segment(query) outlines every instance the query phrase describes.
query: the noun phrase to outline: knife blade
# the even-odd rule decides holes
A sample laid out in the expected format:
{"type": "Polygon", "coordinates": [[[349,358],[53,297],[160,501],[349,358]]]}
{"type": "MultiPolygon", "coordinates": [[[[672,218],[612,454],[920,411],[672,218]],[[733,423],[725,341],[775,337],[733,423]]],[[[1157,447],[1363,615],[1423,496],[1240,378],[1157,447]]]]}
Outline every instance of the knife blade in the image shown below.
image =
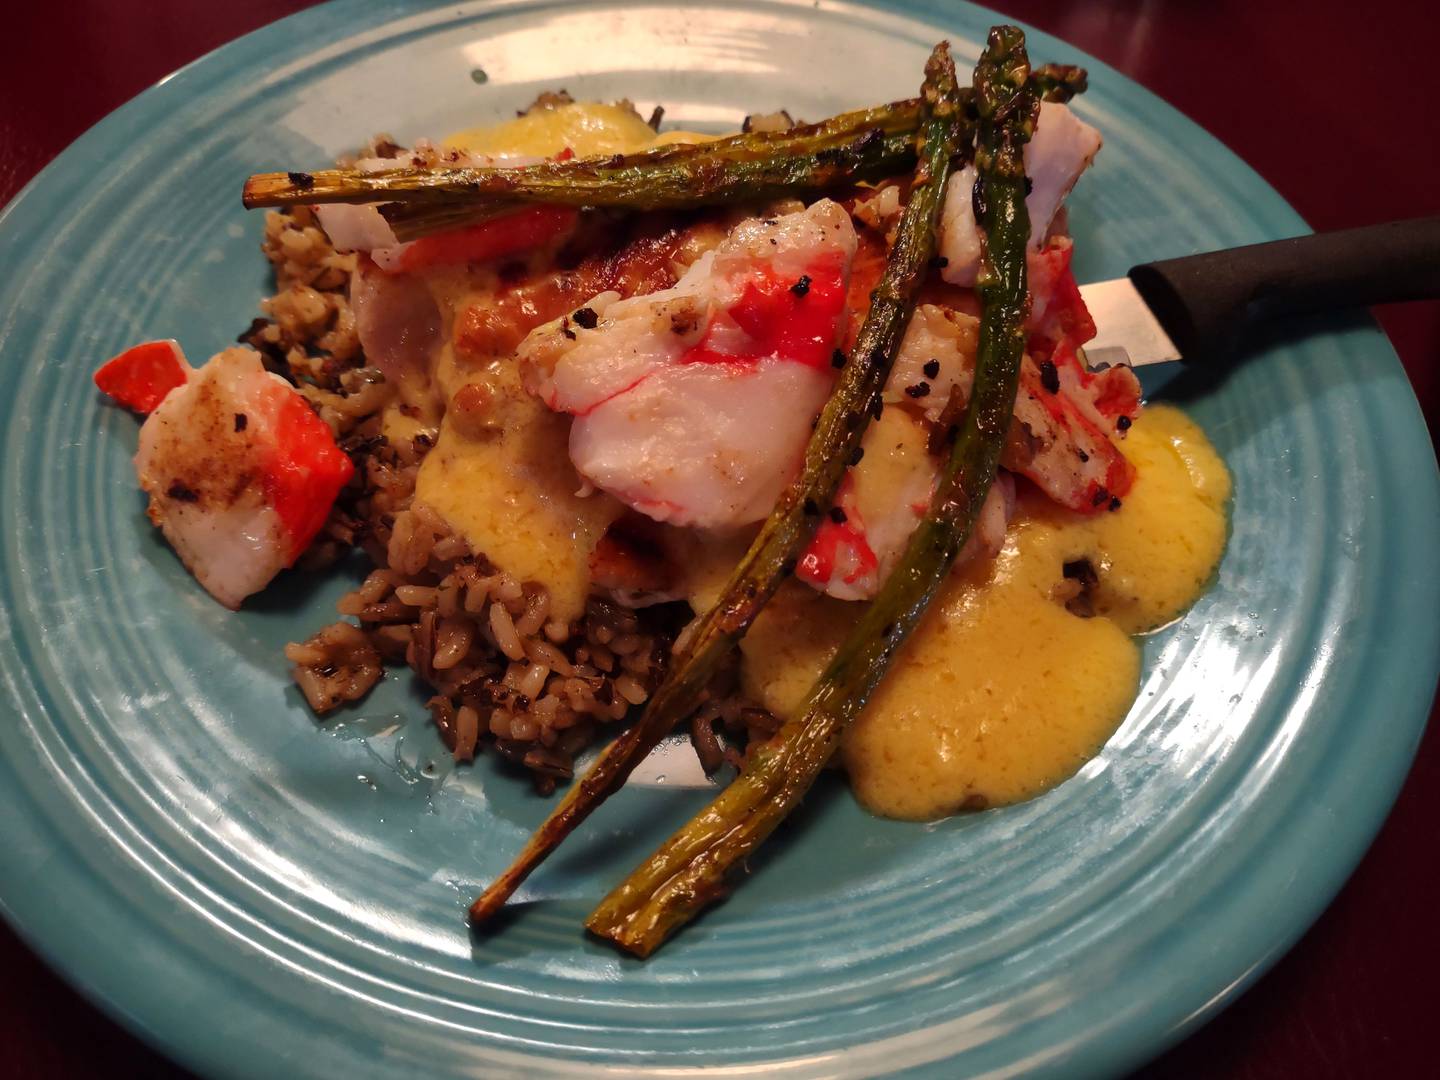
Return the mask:
{"type": "Polygon", "coordinates": [[[1097,335],[1082,348],[1086,363],[1094,369],[1104,365],[1125,364],[1139,366],[1180,360],[1181,353],[1130,279],[1126,277],[1081,286],[1080,294],[1096,325],[1097,335]]]}
{"type": "Polygon", "coordinates": [[[1176,258],[1133,267],[1124,278],[1082,285],[1079,290],[1097,325],[1097,336],[1082,350],[1090,366],[1121,362],[1139,366],[1182,359],[1188,363],[1226,363],[1237,357],[1244,333],[1256,323],[1390,302],[1440,298],[1440,216],[1316,234],[1176,258]]]}

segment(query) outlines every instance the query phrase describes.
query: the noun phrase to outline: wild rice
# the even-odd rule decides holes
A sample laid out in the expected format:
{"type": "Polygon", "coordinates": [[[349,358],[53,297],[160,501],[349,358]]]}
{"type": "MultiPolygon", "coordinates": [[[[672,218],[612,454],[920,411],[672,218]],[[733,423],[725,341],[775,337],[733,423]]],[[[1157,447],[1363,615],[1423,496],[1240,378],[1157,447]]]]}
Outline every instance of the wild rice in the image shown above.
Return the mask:
{"type": "MultiPolygon", "coordinates": [[[[430,511],[412,506],[371,522],[369,532],[389,531],[383,550],[372,544],[372,554],[395,561],[372,572],[336,606],[360,624],[335,624],[370,648],[365,658],[378,675],[380,661],[403,661],[436,692],[429,705],[441,735],[458,760],[467,760],[487,744],[531,772],[542,791],[571,774],[574,756],[601,735],[604,726],[626,718],[634,706],[647,700],[661,673],[670,638],[650,613],[631,611],[594,597],[577,625],[560,624],[550,618],[550,593],[537,583],[522,583],[467,552],[455,558],[454,534],[430,511]],[[600,643],[603,637],[623,653],[600,643]],[[476,736],[469,738],[472,717],[476,736]]],[[[321,679],[316,666],[334,662],[334,648],[313,640],[288,647],[301,687],[321,679]]]]}
{"type": "MultiPolygon", "coordinates": [[[[542,583],[522,582],[494,567],[430,509],[413,503],[416,473],[435,436],[392,445],[383,435],[380,416],[395,390],[377,369],[366,367],[347,296],[356,257],[335,252],[307,207],[269,213],[263,248],[275,271],[277,291],[241,339],[260,351],[268,368],[291,381],[330,426],[357,465],[355,481],[339,498],[329,521],[303,560],[305,568],[324,567],[360,545],[377,567],[336,605],[351,622],[336,622],[285,650],[295,680],[313,710],[322,714],[364,695],[383,675],[383,664],[406,663],[435,693],[427,703],[442,740],[458,761],[469,761],[486,746],[530,772],[538,789],[547,793],[573,774],[575,757],[649,698],[661,675],[678,620],[661,609],[636,612],[595,597],[575,624],[552,618],[550,594],[542,583]]],[[[733,742],[764,728],[728,696],[726,706],[693,730],[707,770],[737,753],[720,745],[716,726],[733,742]]]]}

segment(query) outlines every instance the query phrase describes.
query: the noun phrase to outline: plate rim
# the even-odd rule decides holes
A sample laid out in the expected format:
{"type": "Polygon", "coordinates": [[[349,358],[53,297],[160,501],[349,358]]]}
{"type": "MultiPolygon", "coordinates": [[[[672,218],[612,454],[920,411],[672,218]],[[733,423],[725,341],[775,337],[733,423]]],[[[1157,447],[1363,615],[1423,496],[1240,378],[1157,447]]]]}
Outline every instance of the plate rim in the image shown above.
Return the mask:
{"type": "MultiPolygon", "coordinates": [[[[1328,860],[1320,882],[1306,892],[1307,903],[1248,969],[1205,1004],[1137,1050],[1111,1056],[1110,1066],[1127,1067],[1151,1058],[1196,1029],[1237,998],[1296,942],[1330,903],[1368,849],[1400,791],[1425,728],[1440,671],[1440,629],[1429,633],[1430,681],[1420,677],[1409,689],[1419,702],[1409,746],[1391,757],[1383,784],[1372,783],[1366,792],[1372,797],[1364,812],[1351,818],[1341,858],[1328,860]]],[[[181,76],[214,62],[220,55],[258,47],[267,36],[285,34],[313,22],[318,30],[339,10],[365,15],[367,29],[378,30],[394,17],[451,5],[428,0],[423,8],[390,0],[332,0],[322,5],[297,12],[220,45],[166,76],[96,122],[29,180],[0,212],[0,250],[4,250],[22,207],[43,196],[83,154],[117,138],[120,126],[150,105],[160,102],[167,86],[181,76]]],[[[172,1013],[168,1028],[130,1010],[119,995],[104,989],[88,975],[86,965],[35,928],[11,901],[11,886],[0,887],[0,913],[21,939],[84,996],[155,1049],[175,1060],[208,1073],[228,1072],[223,1057],[173,1033],[184,1009],[172,1013]]],[[[1125,84],[1127,94],[1144,94],[1198,130],[1271,193],[1297,221],[1304,221],[1270,184],[1207,129],[1116,69],[1076,49],[1092,67],[1125,84]]],[[[954,24],[955,12],[932,0],[909,6],[899,0],[843,0],[832,7],[902,13],[941,25],[954,24]]],[[[1440,505],[1440,472],[1434,464],[1434,445],[1412,389],[1408,388],[1413,430],[1429,445],[1432,466],[1428,494],[1432,509],[1440,505]]],[[[963,4],[996,21],[1013,21],[1031,31],[1029,25],[980,5],[963,4]]],[[[467,11],[509,6],[505,0],[475,0],[462,6],[467,11]]],[[[1386,362],[1401,366],[1389,339],[1381,332],[1386,362]]],[[[1422,633],[1413,644],[1422,653],[1427,644],[1422,633]]],[[[7,684],[5,699],[14,706],[17,697],[7,684]]],[[[0,345],[7,337],[5,320],[0,318],[0,345]]],[[[767,0],[804,7],[798,0],[767,0]]]]}

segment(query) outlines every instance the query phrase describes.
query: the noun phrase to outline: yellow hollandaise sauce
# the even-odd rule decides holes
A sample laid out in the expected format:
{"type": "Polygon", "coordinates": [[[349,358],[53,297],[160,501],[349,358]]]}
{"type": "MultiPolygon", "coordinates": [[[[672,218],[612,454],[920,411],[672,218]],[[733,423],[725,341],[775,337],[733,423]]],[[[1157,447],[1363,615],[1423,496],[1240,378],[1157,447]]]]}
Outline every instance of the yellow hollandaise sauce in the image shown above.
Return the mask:
{"type": "Polygon", "coordinates": [[[608,526],[623,511],[620,503],[604,493],[580,494],[582,484],[568,457],[569,418],[551,411],[522,387],[517,367],[509,358],[499,358],[476,369],[455,364],[448,345],[437,372],[440,388],[450,402],[435,445],[423,461],[417,477],[416,500],[432,508],[495,565],[520,580],[544,582],[549,588],[552,618],[571,622],[582,615],[590,588],[589,556],[608,526]]]}
{"type": "MultiPolygon", "coordinates": [[[[882,816],[921,820],[1030,798],[1073,774],[1111,735],[1133,702],[1138,686],[1141,653],[1133,636],[1171,622],[1201,594],[1213,576],[1225,543],[1230,480],[1220,457],[1197,426],[1174,407],[1152,406],[1134,424],[1123,447],[1139,476],[1120,510],[1086,518],[1024,496],[999,557],[964,568],[952,577],[843,741],[842,760],[858,799],[882,816]],[[1080,617],[1065,606],[1075,593],[1064,567],[1087,559],[1098,579],[1089,596],[1094,617],[1080,617]]],[[[834,601],[792,582],[777,596],[742,642],[745,691],[778,715],[791,715],[858,616],[861,605],[834,601]]]]}
{"type": "Polygon", "coordinates": [[[539,109],[511,120],[452,133],[443,140],[445,146],[474,153],[552,156],[568,148],[576,157],[633,152],[668,143],[706,141],[717,136],[679,130],[657,133],[633,111],[612,104],[584,102],[539,109]]]}
{"type": "MultiPolygon", "coordinates": [[[[589,589],[589,557],[602,534],[623,509],[616,500],[601,493],[578,495],[583,486],[568,457],[569,418],[554,413],[525,391],[512,357],[463,362],[448,343],[436,352],[430,387],[425,388],[447,404],[435,446],[424,460],[417,477],[416,500],[432,508],[495,565],[520,580],[544,582],[550,590],[552,619],[575,620],[582,616],[589,589]]],[[[579,103],[544,109],[495,125],[454,134],[445,144],[479,153],[551,156],[568,147],[578,156],[633,151],[687,134],[682,132],[659,136],[632,112],[606,103],[579,103]]],[[[489,271],[433,274],[430,284],[446,321],[448,342],[455,312],[480,301],[497,286],[489,271]]],[[[385,418],[386,431],[403,435],[412,423],[398,410],[385,418]]]]}

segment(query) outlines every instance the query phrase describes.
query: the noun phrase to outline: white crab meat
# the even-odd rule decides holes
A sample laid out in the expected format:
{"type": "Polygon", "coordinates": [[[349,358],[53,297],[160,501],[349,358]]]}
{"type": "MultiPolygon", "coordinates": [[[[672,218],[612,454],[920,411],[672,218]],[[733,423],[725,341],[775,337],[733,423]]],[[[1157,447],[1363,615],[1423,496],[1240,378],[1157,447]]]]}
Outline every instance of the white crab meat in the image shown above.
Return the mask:
{"type": "Polygon", "coordinates": [[[698,259],[672,289],[624,300],[613,293],[599,295],[578,311],[534,331],[517,350],[528,389],[554,410],[573,414],[569,456],[582,476],[648,517],[674,524],[716,528],[738,527],[764,518],[799,466],[812,425],[834,381],[833,353],[846,328],[845,298],[856,239],[849,215],[835,202],[823,199],[807,209],[782,216],[744,221],[714,250],[698,259]]]}
{"type": "Polygon", "coordinates": [[[354,472],[350,460],[336,445],[330,431],[290,383],[264,370],[258,352],[238,347],[224,350],[169,393],[141,427],[135,465],[140,486],[150,497],[148,514],[201,585],[226,607],[237,608],[243,599],[264,587],[280,570],[293,564],[325,521],[335,496],[354,472]]]}
{"type": "MultiPolygon", "coordinates": [[[[832,508],[798,565],[797,576],[830,595],[851,601],[873,597],[899,556],[930,500],[939,466],[933,450],[945,444],[946,409],[953,395],[961,405],[972,391],[979,322],[973,315],[933,304],[920,304],[913,314],[882,395],[883,411],[865,432],[861,462],[848,469],[832,508]]],[[[1036,315],[1029,328],[1033,353],[1023,357],[1012,431],[1001,460],[1005,469],[1025,476],[1057,503],[1084,514],[1112,509],[1129,490],[1135,473],[1115,443],[1140,410],[1138,383],[1128,367],[1090,373],[1079,360],[1074,348],[1095,332],[1069,270],[1070,241],[1054,240],[1030,256],[1036,315]]],[[[1007,472],[1001,472],[958,563],[998,551],[1013,505],[1013,484],[1007,472]]]]}
{"type": "MultiPolygon", "coordinates": [[[[848,470],[834,501],[797,567],[796,576],[818,590],[842,600],[872,599],[900,558],[914,530],[929,505],[938,476],[940,462],[927,450],[932,425],[910,408],[886,408],[879,419],[870,425],[863,441],[864,457],[848,470]]],[[[1014,505],[1014,487],[1009,475],[1002,472],[988,495],[969,538],[956,561],[957,568],[976,558],[991,557],[999,551],[1014,505]]]]}
{"type": "MultiPolygon", "coordinates": [[[[1087,371],[1074,350],[1076,342],[1066,339],[1048,355],[1027,353],[1022,360],[1013,431],[1001,465],[1030,479],[1055,502],[1081,513],[1096,513],[1130,490],[1135,473],[1116,443],[1140,410],[1139,382],[1128,367],[1114,367],[1098,372],[1087,371]]],[[[972,316],[934,305],[918,306],[884,391],[884,401],[919,409],[928,423],[938,424],[952,393],[967,401],[973,380],[978,320],[972,316]]],[[[1068,258],[1067,241],[1060,251],[1055,243],[1031,258],[1032,266],[1056,254],[1068,258]]]]}
{"type": "Polygon", "coordinates": [[[371,261],[361,259],[350,280],[350,306],[354,315],[356,331],[368,364],[377,368],[391,381],[399,381],[413,373],[428,371],[431,353],[440,341],[442,326],[441,313],[432,293],[424,281],[414,275],[382,273],[371,261]]]}
{"type": "MultiPolygon", "coordinates": [[[[1065,104],[1042,102],[1034,134],[1024,150],[1025,170],[1032,185],[1026,204],[1030,219],[1032,251],[1041,249],[1058,211],[1081,174],[1088,168],[1103,144],[1099,130],[1083,121],[1065,104]]],[[[983,240],[975,218],[973,200],[976,173],[972,164],[954,172],[947,183],[939,242],[939,254],[946,260],[941,273],[946,282],[966,287],[974,285],[983,253],[983,240]]]]}

